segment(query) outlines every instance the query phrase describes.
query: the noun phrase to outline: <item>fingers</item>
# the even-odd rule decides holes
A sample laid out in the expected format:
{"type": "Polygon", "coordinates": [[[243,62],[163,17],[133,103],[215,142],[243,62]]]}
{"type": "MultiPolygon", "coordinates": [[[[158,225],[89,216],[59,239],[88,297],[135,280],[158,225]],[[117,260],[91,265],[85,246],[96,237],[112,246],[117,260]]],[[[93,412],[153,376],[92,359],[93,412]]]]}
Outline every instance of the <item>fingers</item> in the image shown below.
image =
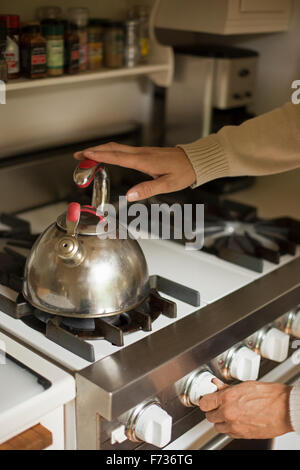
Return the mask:
{"type": "Polygon", "coordinates": [[[215,430],[220,433],[225,434],[229,434],[231,430],[231,426],[229,424],[222,422],[224,423],[219,423],[215,424],[215,430]]]}
{"type": "Polygon", "coordinates": [[[85,151],[76,156],[77,159],[87,158],[98,162],[110,164],[133,169],[146,173],[148,173],[148,160],[146,156],[141,157],[137,154],[127,153],[119,151],[106,151],[85,151]]]}
{"type": "Polygon", "coordinates": [[[222,401],[222,392],[217,392],[209,394],[208,394],[201,398],[199,402],[199,406],[202,411],[206,413],[208,412],[216,409],[221,405],[222,401]]]}
{"type": "Polygon", "coordinates": [[[134,154],[141,153],[144,149],[145,148],[123,145],[118,143],[112,142],[111,142],[97,146],[85,149],[82,151],[76,152],[74,155],[75,159],[81,160],[88,157],[84,156],[88,152],[120,152],[134,154]]]}
{"type": "Polygon", "coordinates": [[[225,421],[221,408],[216,409],[218,410],[214,410],[206,413],[206,419],[210,422],[215,424],[218,423],[224,423],[225,421]]]}
{"type": "Polygon", "coordinates": [[[144,182],[137,185],[130,189],[127,194],[127,201],[132,202],[137,201],[149,198],[155,195],[164,193],[170,190],[169,180],[169,176],[163,176],[158,178],[151,181],[144,182]]]}
{"type": "Polygon", "coordinates": [[[219,391],[220,391],[228,387],[229,386],[217,378],[213,378],[215,379],[212,379],[212,381],[217,387],[219,391]]]}

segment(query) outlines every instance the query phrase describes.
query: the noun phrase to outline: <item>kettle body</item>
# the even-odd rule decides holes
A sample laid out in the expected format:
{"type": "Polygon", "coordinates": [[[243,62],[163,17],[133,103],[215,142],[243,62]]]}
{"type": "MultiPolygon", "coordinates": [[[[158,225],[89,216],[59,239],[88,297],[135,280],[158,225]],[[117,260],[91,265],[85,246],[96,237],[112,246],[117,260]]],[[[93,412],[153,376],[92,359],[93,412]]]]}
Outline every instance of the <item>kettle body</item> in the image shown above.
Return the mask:
{"type": "MultiPolygon", "coordinates": [[[[104,220],[95,206],[81,207],[76,203],[71,203],[67,212],[59,217],[56,223],[51,224],[34,244],[26,263],[23,287],[23,294],[26,300],[36,308],[55,315],[83,318],[93,318],[114,315],[134,309],[146,299],[150,291],[148,270],[146,260],[138,242],[131,237],[121,238],[118,231],[114,234],[114,238],[104,237],[97,230],[97,225],[104,220]]],[[[93,196],[94,206],[99,202],[98,208],[107,201],[108,190],[104,182],[107,176],[103,169],[97,171],[99,165],[95,164],[91,167],[95,173],[92,178],[102,179],[97,181],[96,188],[101,188],[98,199],[93,196]],[[103,198],[103,188],[106,196],[103,198]]],[[[74,178],[77,182],[76,171],[80,173],[81,168],[75,170],[74,178]]]]}

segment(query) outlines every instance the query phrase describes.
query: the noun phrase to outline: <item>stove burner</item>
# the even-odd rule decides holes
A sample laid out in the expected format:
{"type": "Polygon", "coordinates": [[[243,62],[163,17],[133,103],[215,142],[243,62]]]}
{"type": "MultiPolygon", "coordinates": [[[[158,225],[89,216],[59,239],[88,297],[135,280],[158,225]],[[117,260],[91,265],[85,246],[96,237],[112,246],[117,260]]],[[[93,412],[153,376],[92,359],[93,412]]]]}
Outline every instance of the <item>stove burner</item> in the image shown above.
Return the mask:
{"type": "Polygon", "coordinates": [[[152,331],[152,322],[156,320],[160,314],[166,315],[170,318],[176,318],[177,312],[176,304],[160,296],[156,290],[152,289],[148,298],[141,306],[133,310],[118,315],[91,319],[54,316],[45,312],[35,309],[21,317],[22,321],[29,326],[43,334],[49,339],[91,362],[95,360],[94,350],[92,345],[83,340],[91,340],[106,339],[114,345],[120,347],[124,346],[124,335],[140,330],[148,331],[152,331]]]}
{"type": "Polygon", "coordinates": [[[194,306],[200,306],[200,294],[196,291],[159,276],[150,277],[151,290],[148,299],[141,305],[133,310],[118,315],[91,319],[83,318],[61,317],[52,315],[36,309],[26,302],[22,294],[23,274],[27,256],[15,250],[19,248],[26,252],[31,248],[38,235],[31,235],[30,226],[27,222],[10,215],[0,214],[0,222],[11,228],[0,232],[0,236],[2,252],[0,250],[0,284],[8,287],[17,294],[13,299],[0,293],[0,310],[16,319],[21,319],[24,323],[43,334],[50,340],[92,363],[95,359],[94,345],[86,340],[104,339],[119,347],[124,346],[124,335],[140,330],[151,331],[153,322],[162,314],[170,318],[176,318],[177,308],[175,303],[161,296],[158,292],[164,293],[184,302],[189,303],[194,306]]]}
{"type": "Polygon", "coordinates": [[[294,220],[290,218],[277,218],[268,220],[258,219],[256,208],[231,201],[224,201],[215,208],[213,215],[208,215],[205,219],[205,235],[204,250],[230,262],[237,264],[257,272],[263,272],[263,259],[276,264],[280,263],[280,256],[288,254],[295,255],[297,246],[300,242],[300,222],[294,220]]]}

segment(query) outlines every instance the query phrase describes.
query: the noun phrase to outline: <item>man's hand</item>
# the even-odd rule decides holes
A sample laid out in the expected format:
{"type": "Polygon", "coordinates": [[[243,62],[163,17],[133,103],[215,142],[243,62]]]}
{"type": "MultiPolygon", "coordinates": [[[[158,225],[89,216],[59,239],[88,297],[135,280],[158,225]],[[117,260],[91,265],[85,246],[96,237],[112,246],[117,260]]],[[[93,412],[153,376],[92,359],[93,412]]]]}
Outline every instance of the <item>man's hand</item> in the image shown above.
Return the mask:
{"type": "Polygon", "coordinates": [[[204,396],[199,402],[200,409],[206,413],[207,420],[215,424],[215,429],[220,433],[226,434],[233,438],[240,439],[269,439],[293,431],[290,421],[289,414],[289,399],[291,387],[275,383],[264,383],[253,381],[249,381],[231,387],[226,386],[220,391],[204,396]]]}
{"type": "Polygon", "coordinates": [[[167,193],[181,190],[193,184],[196,180],[196,176],[193,168],[189,160],[184,151],[179,148],[139,147],[135,147],[127,146],[115,143],[110,143],[92,148],[76,153],[74,157],[80,160],[86,158],[103,163],[107,163],[138,170],[152,177],[154,181],[147,181],[134,186],[127,194],[128,201],[136,201],[148,198],[157,194],[167,193]]]}

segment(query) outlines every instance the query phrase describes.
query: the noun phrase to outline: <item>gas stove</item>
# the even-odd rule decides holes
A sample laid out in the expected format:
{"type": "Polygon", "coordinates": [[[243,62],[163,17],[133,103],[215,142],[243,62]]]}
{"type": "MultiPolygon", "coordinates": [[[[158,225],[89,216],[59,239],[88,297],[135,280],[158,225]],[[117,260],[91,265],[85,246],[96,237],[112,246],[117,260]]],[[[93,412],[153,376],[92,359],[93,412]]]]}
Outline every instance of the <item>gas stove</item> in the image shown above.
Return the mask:
{"type": "MultiPolygon", "coordinates": [[[[300,337],[300,273],[299,222],[289,219],[279,219],[267,222],[260,220],[254,209],[229,202],[206,205],[206,246],[202,251],[187,251],[181,243],[164,240],[138,240],[147,260],[151,283],[151,293],[145,303],[133,311],[109,318],[79,320],[71,318],[55,317],[32,308],[24,299],[21,293],[24,264],[30,248],[38,235],[67,208],[67,198],[62,202],[47,204],[35,209],[19,211],[17,217],[3,214],[1,218],[0,281],[0,340],[16,345],[9,352],[22,364],[24,350],[61,370],[76,382],[76,402],[65,406],[65,448],[92,449],[177,449],[222,448],[230,441],[230,437],[217,434],[196,405],[200,396],[215,390],[210,378],[216,376],[230,383],[250,379],[276,380],[291,384],[299,375],[299,355],[293,347],[294,341],[300,337]],[[279,355],[274,354],[274,345],[281,350],[279,355]]],[[[31,364],[33,370],[36,358],[31,364]]]]}

